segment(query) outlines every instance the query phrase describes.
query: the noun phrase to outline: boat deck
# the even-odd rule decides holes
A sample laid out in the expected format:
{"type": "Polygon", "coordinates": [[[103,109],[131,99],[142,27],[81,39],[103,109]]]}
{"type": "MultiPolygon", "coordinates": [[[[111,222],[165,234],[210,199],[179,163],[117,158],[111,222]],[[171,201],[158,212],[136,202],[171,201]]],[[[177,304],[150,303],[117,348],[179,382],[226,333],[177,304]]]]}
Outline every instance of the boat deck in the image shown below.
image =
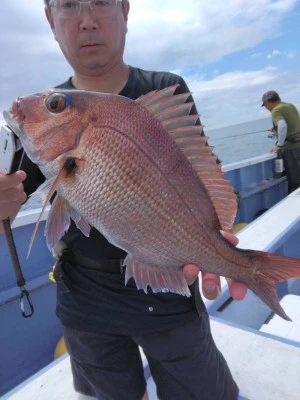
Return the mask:
{"type": "MultiPolygon", "coordinates": [[[[212,319],[211,325],[214,338],[218,347],[225,356],[233,375],[240,388],[242,399],[255,400],[299,400],[300,386],[300,346],[294,346],[271,337],[270,335],[257,333],[250,330],[246,330],[212,319]]],[[[65,355],[57,360],[12,391],[3,396],[2,400],[41,400],[63,399],[74,400],[86,400],[92,398],[77,394],[72,387],[72,376],[69,361],[69,357],[65,355]]],[[[148,381],[149,400],[156,400],[155,385],[150,377],[148,381]]]]}
{"type": "MultiPolygon", "coordinates": [[[[241,399],[256,400],[300,400],[300,314],[298,286],[294,284],[293,289],[296,293],[290,293],[281,299],[281,303],[294,322],[287,322],[276,316],[270,319],[262,326],[260,331],[220,320],[219,318],[211,317],[212,332],[218,347],[225,356],[233,375],[241,390],[241,399]]],[[[299,236],[300,232],[300,189],[299,189],[239,232],[239,247],[278,252],[300,258],[299,236]]],[[[91,399],[75,392],[72,387],[72,378],[68,356],[64,355],[3,396],[2,400],[40,400],[57,399],[78,400],[91,399]]],[[[245,320],[255,319],[253,305],[247,299],[241,302],[234,302],[222,313],[217,313],[218,317],[231,313],[231,317],[236,314],[237,307],[244,305],[240,312],[245,320]]],[[[208,310],[216,308],[230,297],[227,290],[225,280],[222,279],[224,296],[214,302],[206,301],[208,310]]],[[[144,359],[145,374],[147,378],[150,400],[156,400],[155,386],[144,359]]],[[[256,297],[257,309],[264,310],[265,305],[256,297]]],[[[266,315],[270,315],[270,310],[266,309],[266,315]]]]}
{"type": "Polygon", "coordinates": [[[300,297],[295,295],[285,295],[280,302],[281,305],[287,314],[292,320],[291,322],[283,320],[283,319],[276,315],[267,323],[269,324],[264,324],[260,330],[267,333],[274,334],[281,337],[299,342],[300,342],[300,297]]]}

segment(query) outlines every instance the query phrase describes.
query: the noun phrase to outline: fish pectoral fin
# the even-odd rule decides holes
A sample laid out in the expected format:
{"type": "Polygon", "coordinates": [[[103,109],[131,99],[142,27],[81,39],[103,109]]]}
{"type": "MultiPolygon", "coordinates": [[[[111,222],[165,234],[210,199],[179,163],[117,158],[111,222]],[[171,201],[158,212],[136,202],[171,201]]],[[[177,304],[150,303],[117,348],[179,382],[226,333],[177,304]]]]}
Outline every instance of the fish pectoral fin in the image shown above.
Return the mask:
{"type": "Polygon", "coordinates": [[[125,281],[125,285],[132,276],[134,279],[138,289],[143,289],[145,293],[148,293],[148,285],[154,293],[161,292],[170,292],[179,294],[190,297],[191,293],[184,277],[182,269],[176,270],[159,269],[152,266],[137,262],[133,258],[129,253],[124,262],[126,266],[125,281]]]}
{"type": "Polygon", "coordinates": [[[57,195],[53,203],[48,216],[45,228],[45,235],[47,239],[48,248],[50,249],[54,248],[57,243],[69,228],[70,224],[70,219],[72,218],[76,225],[81,231],[85,236],[89,236],[90,231],[91,227],[83,217],[75,210],[70,206],[68,202],[58,195],[57,195]]]}
{"type": "Polygon", "coordinates": [[[43,184],[38,187],[38,189],[29,196],[30,198],[39,196],[41,200],[42,203],[44,204],[53,185],[53,180],[46,180],[43,184]]]}

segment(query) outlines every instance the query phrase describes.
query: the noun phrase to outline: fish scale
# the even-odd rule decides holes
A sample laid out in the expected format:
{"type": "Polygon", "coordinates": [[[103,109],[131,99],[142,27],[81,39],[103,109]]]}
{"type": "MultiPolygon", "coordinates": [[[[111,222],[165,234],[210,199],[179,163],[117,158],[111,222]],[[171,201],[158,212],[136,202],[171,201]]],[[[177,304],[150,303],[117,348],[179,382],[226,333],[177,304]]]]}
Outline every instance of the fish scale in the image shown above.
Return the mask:
{"type": "Polygon", "coordinates": [[[92,226],[99,230],[109,241],[127,252],[125,284],[130,277],[134,277],[138,289],[143,289],[146,293],[150,286],[153,292],[169,291],[190,297],[190,292],[183,274],[183,265],[193,262],[199,265],[202,270],[225,276],[244,283],[274,311],[284,318],[289,319],[279,304],[274,281],[280,281],[300,275],[300,260],[268,253],[236,248],[223,238],[219,229],[230,230],[236,215],[237,205],[236,196],[228,181],[223,178],[221,168],[207,143],[207,138],[201,135],[201,126],[197,125],[198,115],[189,115],[193,103],[186,103],[190,93],[174,95],[178,85],[147,94],[134,101],[117,95],[73,90],[63,90],[51,91],[15,100],[10,111],[3,112],[6,121],[19,137],[29,158],[38,165],[48,180],[43,190],[46,194],[43,209],[56,190],[57,195],[52,205],[46,224],[46,234],[49,247],[53,248],[68,228],[71,218],[87,237],[92,226]],[[52,104],[60,104],[59,108],[52,109],[52,104]]]}
{"type": "MultiPolygon", "coordinates": [[[[153,185],[150,184],[153,183],[153,178],[157,168],[153,168],[153,173],[148,174],[142,179],[143,187],[142,195],[137,196],[137,191],[139,188],[134,188],[134,183],[131,179],[132,185],[128,186],[128,177],[125,169],[123,175],[123,181],[119,189],[120,193],[124,193],[125,187],[126,185],[128,193],[124,197],[132,199],[129,203],[129,207],[126,207],[121,199],[116,198],[117,202],[118,202],[115,208],[123,207],[124,211],[122,215],[126,216],[126,220],[134,224],[134,219],[140,220],[139,225],[145,229],[144,227],[148,225],[143,223],[140,219],[143,218],[142,210],[146,209],[153,212],[147,215],[145,219],[149,221],[162,221],[162,218],[167,219],[169,214],[164,213],[161,215],[156,211],[161,208],[161,204],[154,203],[157,197],[153,193],[153,185]],[[150,175],[152,178],[149,180],[150,175]]],[[[112,165],[110,171],[110,177],[111,187],[107,189],[108,194],[112,192],[112,187],[116,186],[116,183],[120,185],[119,178],[120,178],[118,174],[114,172],[112,165]],[[117,178],[117,182],[115,183],[113,178],[117,178]]],[[[135,169],[137,164],[142,164],[139,160],[142,154],[136,154],[137,160],[130,157],[132,162],[132,166],[123,158],[124,163],[128,166],[128,170],[131,171],[135,169]]],[[[140,236],[138,229],[134,238],[136,242],[138,240],[137,246],[139,246],[139,242],[145,242],[149,235],[147,234],[146,238],[140,236]]],[[[166,233],[170,234],[170,230],[166,232],[165,224],[163,222],[164,229],[159,229],[160,235],[159,239],[162,240],[166,233]]],[[[108,209],[107,215],[112,216],[111,209],[108,209]]],[[[166,202],[164,197],[159,200],[162,203],[166,202]]],[[[118,230],[119,220],[116,227],[112,231],[118,230]]],[[[176,212],[176,208],[173,207],[172,215],[176,212]]],[[[125,221],[120,220],[121,226],[125,221]]],[[[178,243],[176,238],[174,246],[178,243]]],[[[113,199],[109,204],[114,204],[113,199]]]]}
{"type": "MultiPolygon", "coordinates": [[[[186,208],[179,208],[174,200],[178,197],[177,203],[181,200],[168,181],[171,192],[168,199],[163,195],[155,193],[154,188],[160,193],[161,181],[161,176],[158,172],[154,160],[148,157],[146,152],[136,152],[134,144],[125,135],[120,138],[116,135],[111,138],[104,134],[105,138],[97,140],[89,139],[95,144],[85,151],[86,157],[92,159],[93,171],[86,170],[86,175],[73,188],[74,197],[69,199],[70,204],[74,205],[83,210],[82,214],[94,226],[104,233],[108,240],[119,247],[124,248],[124,243],[120,242],[120,226],[133,225],[137,227],[141,226],[142,230],[136,228],[134,232],[126,231],[126,236],[131,236],[130,240],[142,253],[144,258],[137,259],[153,266],[162,261],[168,265],[172,265],[176,269],[188,260],[182,256],[178,246],[179,241],[189,247],[189,256],[196,260],[200,259],[201,250],[199,244],[200,233],[193,218],[190,222],[191,214],[186,208]],[[86,188],[82,183],[89,179],[96,183],[95,177],[102,164],[105,165],[106,180],[98,180],[99,186],[92,184],[89,193],[89,203],[84,196],[86,188]],[[149,165],[145,168],[141,179],[143,187],[135,187],[135,180],[129,179],[128,174],[140,169],[148,161],[149,165]],[[112,151],[105,154],[105,159],[100,162],[99,168],[97,159],[92,155],[97,154],[97,143],[105,147],[109,141],[112,151]],[[122,163],[127,167],[120,170],[118,166],[120,159],[116,158],[114,163],[113,153],[121,153],[122,163]],[[121,196],[112,196],[115,186],[120,194],[125,193],[128,202],[124,204],[121,196]],[[95,198],[98,203],[103,205],[103,199],[109,204],[108,208],[104,207],[99,211],[94,203],[95,198]],[[150,220],[157,227],[152,237],[147,227],[150,220]],[[186,229],[178,230],[177,219],[185,221],[186,229]],[[145,215],[140,211],[143,207],[152,212],[145,215]],[[90,204],[89,210],[85,211],[83,204],[90,204]],[[118,209],[122,209],[122,214],[115,214],[118,209]],[[195,225],[194,232],[190,233],[192,225],[195,225]],[[168,207],[168,214],[163,208],[168,207]],[[150,263],[151,258],[156,257],[150,263]],[[154,183],[155,177],[158,182],[154,183]]],[[[178,169],[179,176],[190,174],[190,166],[186,164],[186,173],[182,173],[180,165],[172,167],[173,173],[178,169]]],[[[149,151],[149,145],[155,143],[149,139],[146,147],[149,151]]],[[[178,157],[182,157],[175,144],[171,142],[178,152],[178,157]]],[[[166,143],[159,143],[164,148],[168,147],[166,143]]],[[[184,184],[190,187],[185,176],[184,184]]],[[[96,129],[93,134],[99,136],[96,129]]],[[[130,249],[132,255],[135,249],[130,249]]],[[[195,199],[199,198],[195,192],[195,199]]],[[[172,153],[172,148],[167,150],[172,153]]]]}

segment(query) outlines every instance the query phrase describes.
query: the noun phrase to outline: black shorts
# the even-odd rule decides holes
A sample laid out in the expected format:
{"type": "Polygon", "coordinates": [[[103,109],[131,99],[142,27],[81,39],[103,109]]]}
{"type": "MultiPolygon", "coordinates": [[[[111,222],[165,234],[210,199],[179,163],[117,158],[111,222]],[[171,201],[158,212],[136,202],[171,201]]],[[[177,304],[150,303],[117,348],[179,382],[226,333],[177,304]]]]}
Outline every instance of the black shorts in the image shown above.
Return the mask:
{"type": "Polygon", "coordinates": [[[287,174],[288,186],[288,192],[290,193],[300,187],[300,148],[296,148],[294,149],[284,149],[283,155],[284,159],[286,174],[287,174]]]}
{"type": "Polygon", "coordinates": [[[63,327],[66,344],[70,356],[75,390],[84,394],[94,396],[102,400],[141,400],[146,390],[146,382],[144,376],[143,366],[138,346],[142,347],[148,360],[152,376],[157,387],[158,398],[162,400],[238,400],[238,388],[233,379],[226,362],[213,341],[210,330],[208,315],[204,312],[200,317],[182,327],[169,331],[143,336],[130,337],[126,336],[85,332],[63,327]]]}

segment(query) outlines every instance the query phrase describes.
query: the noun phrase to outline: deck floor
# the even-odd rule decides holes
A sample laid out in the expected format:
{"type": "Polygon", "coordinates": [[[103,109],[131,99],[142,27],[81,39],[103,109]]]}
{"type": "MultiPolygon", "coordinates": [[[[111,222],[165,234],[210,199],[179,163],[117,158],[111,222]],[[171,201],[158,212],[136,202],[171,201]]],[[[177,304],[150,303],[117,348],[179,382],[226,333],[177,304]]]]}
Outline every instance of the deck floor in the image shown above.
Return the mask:
{"type": "MultiPolygon", "coordinates": [[[[300,400],[300,348],[274,339],[216,321],[212,319],[211,324],[213,335],[217,344],[227,361],[234,377],[239,386],[244,399],[253,400],[300,400]]],[[[81,400],[90,400],[90,397],[79,395],[73,390],[71,373],[68,356],[63,356],[14,390],[4,396],[1,400],[50,400],[54,399],[81,400]]],[[[148,388],[150,400],[157,400],[154,382],[151,377],[148,381],[148,388]]]]}
{"type": "Polygon", "coordinates": [[[286,321],[281,318],[277,315],[273,316],[269,323],[262,326],[261,331],[276,335],[285,338],[296,341],[300,343],[300,296],[296,295],[285,295],[280,302],[281,305],[287,314],[293,321],[286,321]]]}

